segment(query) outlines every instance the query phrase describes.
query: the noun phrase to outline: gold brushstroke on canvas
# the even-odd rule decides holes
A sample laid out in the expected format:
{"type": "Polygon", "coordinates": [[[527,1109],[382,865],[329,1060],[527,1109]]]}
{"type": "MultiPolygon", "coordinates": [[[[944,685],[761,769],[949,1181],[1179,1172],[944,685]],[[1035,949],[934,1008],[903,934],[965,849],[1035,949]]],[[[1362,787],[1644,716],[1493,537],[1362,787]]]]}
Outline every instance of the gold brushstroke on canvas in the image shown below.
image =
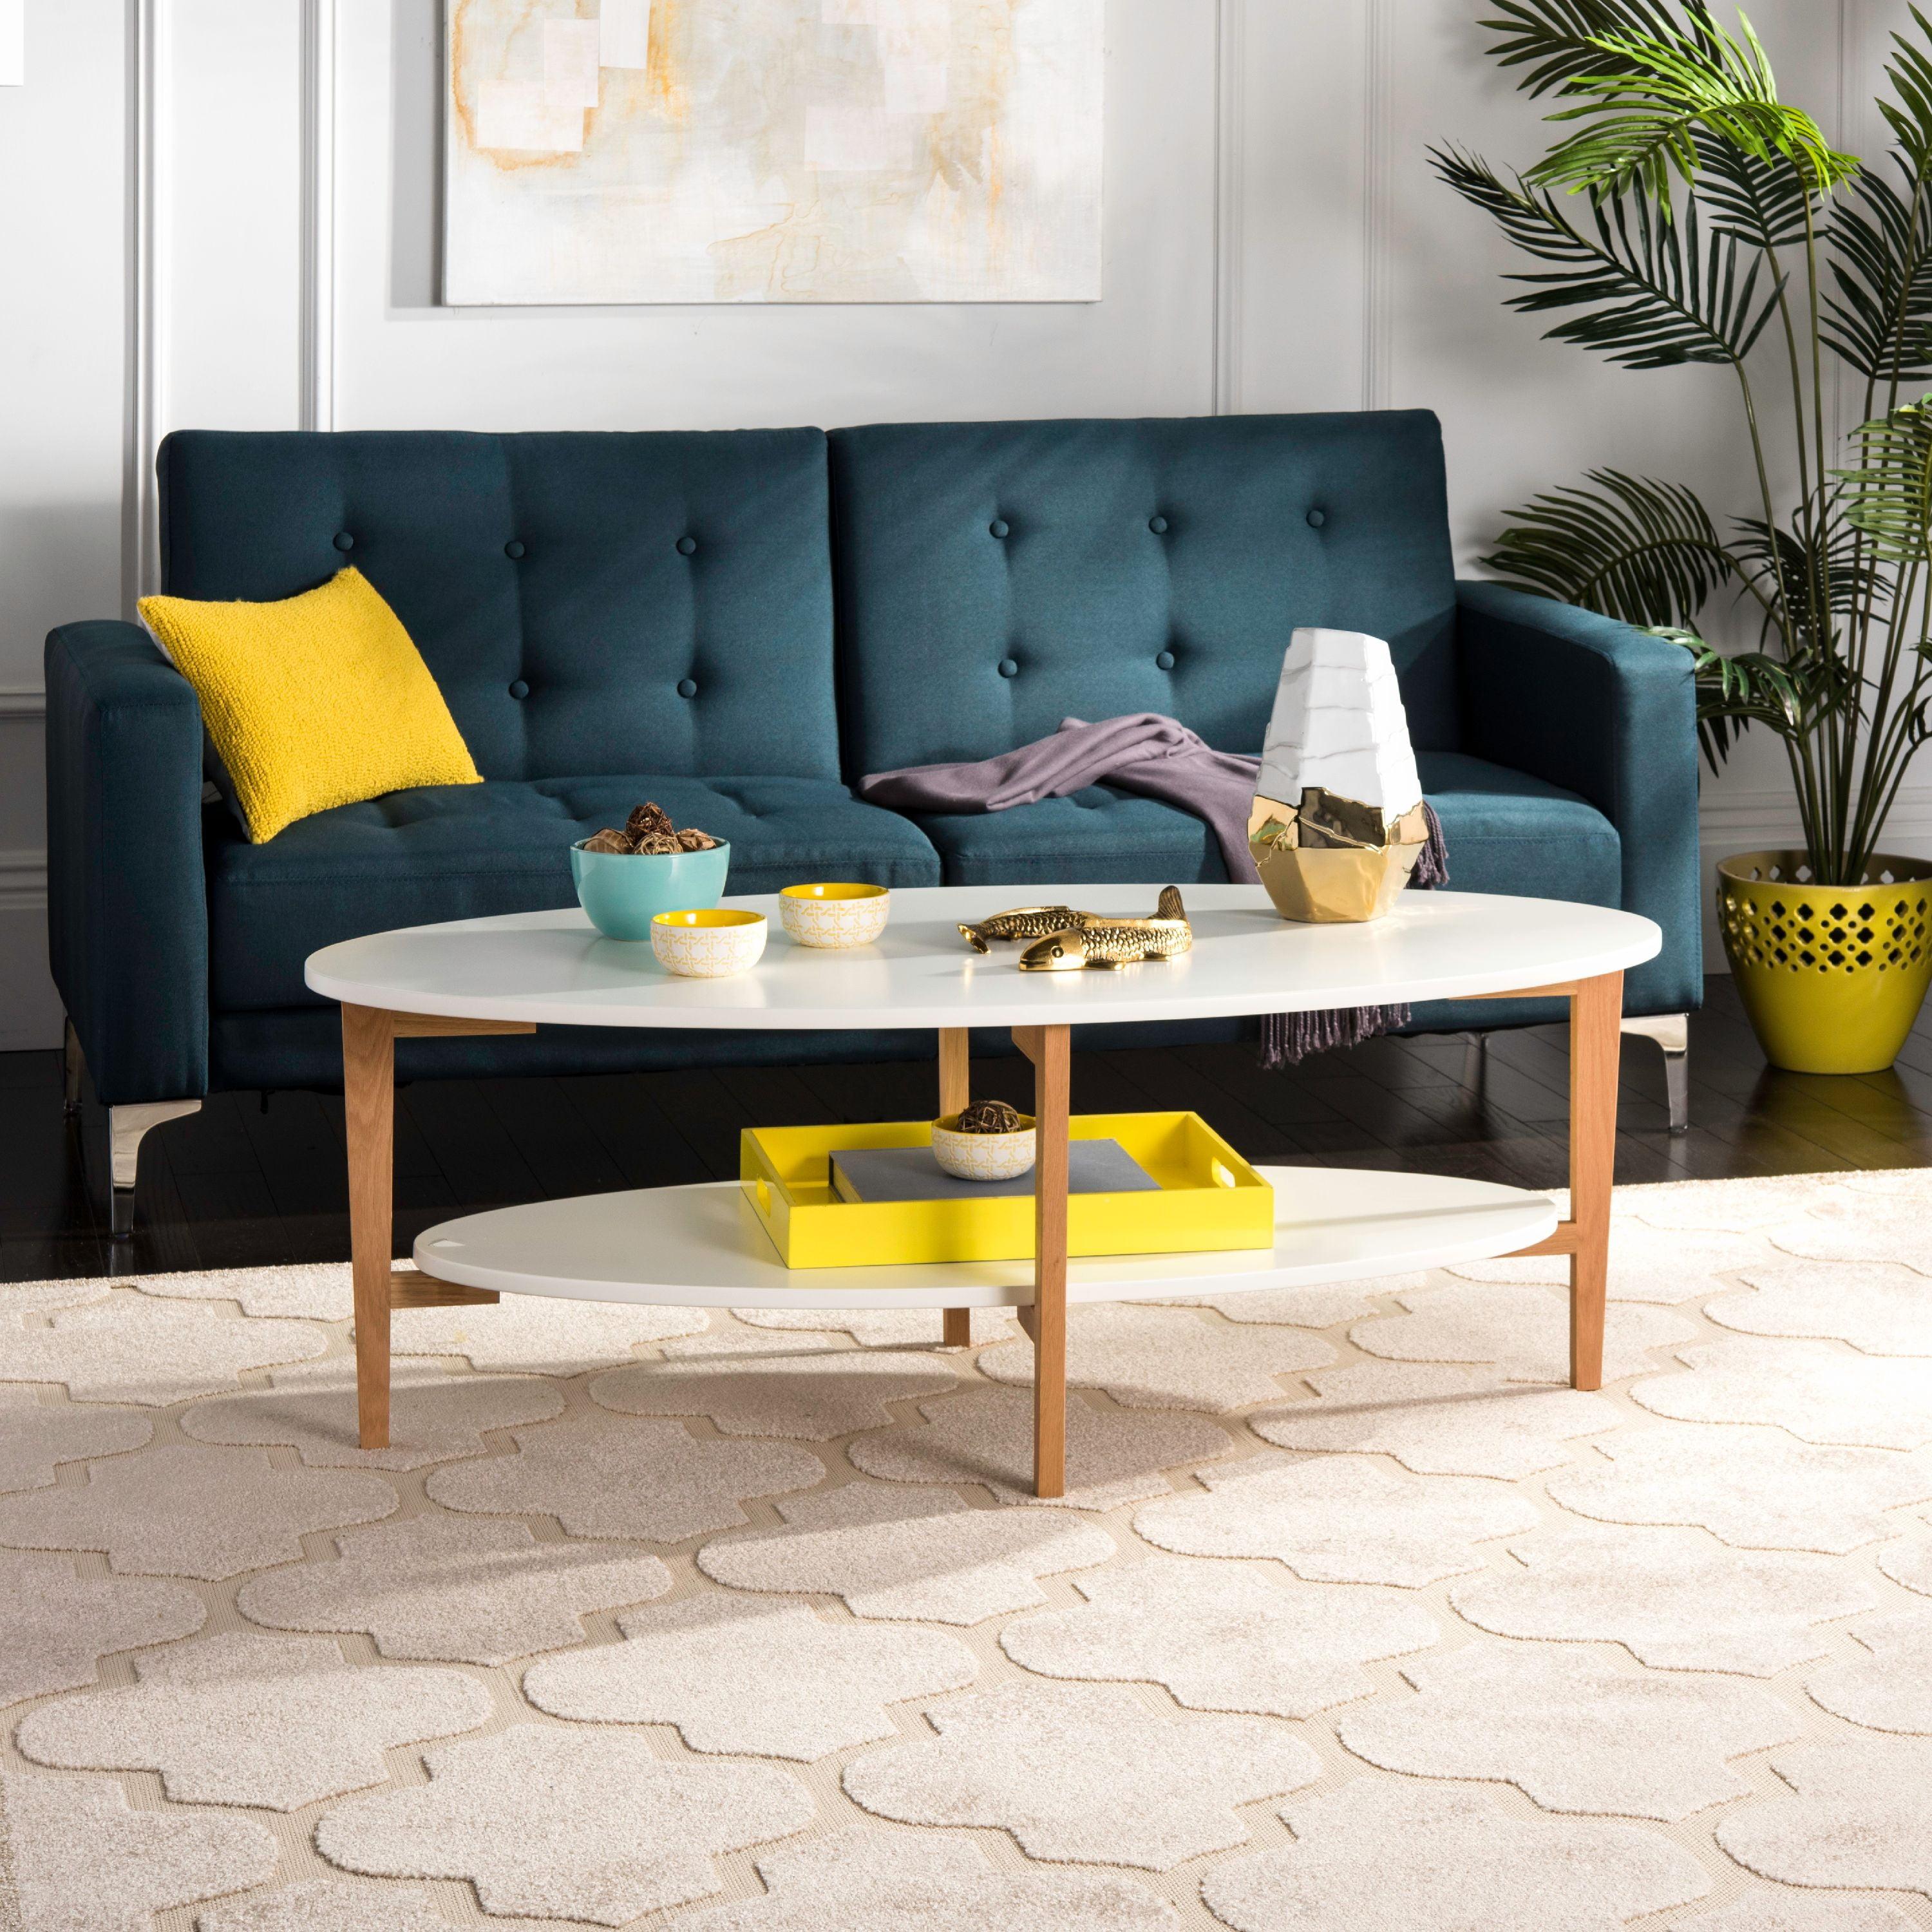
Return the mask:
{"type": "Polygon", "coordinates": [[[580,152],[484,148],[478,134],[482,87],[491,82],[508,82],[518,35],[530,30],[540,34],[543,19],[578,17],[574,10],[567,14],[546,4],[546,0],[488,0],[488,10],[509,16],[491,32],[476,32],[471,23],[480,0],[453,0],[448,16],[448,57],[452,82],[448,96],[465,147],[506,173],[573,166],[580,158],[580,152]]]}
{"type": "Polygon", "coordinates": [[[689,101],[684,76],[686,28],[689,15],[682,0],[652,0],[649,25],[647,64],[645,70],[646,93],[658,112],[672,122],[682,122],[688,117],[689,101]]]}

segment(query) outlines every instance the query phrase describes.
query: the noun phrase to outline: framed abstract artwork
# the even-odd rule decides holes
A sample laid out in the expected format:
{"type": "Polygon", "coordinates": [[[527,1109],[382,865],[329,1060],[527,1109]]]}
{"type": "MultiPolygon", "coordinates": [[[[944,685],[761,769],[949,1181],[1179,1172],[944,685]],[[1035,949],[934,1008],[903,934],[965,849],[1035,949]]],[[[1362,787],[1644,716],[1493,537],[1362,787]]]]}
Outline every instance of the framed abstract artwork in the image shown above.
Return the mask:
{"type": "Polygon", "coordinates": [[[1100,297],[1105,0],[446,0],[443,293],[448,304],[1082,302],[1100,297]]]}

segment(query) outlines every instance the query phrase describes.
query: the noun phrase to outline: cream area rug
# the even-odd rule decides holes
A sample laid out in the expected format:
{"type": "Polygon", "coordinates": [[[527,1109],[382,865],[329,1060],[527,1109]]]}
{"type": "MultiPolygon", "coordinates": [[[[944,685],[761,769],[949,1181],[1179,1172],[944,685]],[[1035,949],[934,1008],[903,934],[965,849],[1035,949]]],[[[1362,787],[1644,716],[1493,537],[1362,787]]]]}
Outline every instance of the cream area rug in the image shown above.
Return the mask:
{"type": "Polygon", "coordinates": [[[977,1315],[972,1350],[943,1350],[936,1314],[720,1315],[535,1300],[398,1315],[394,1446],[356,1448],[346,1268],[304,1268],[0,1287],[0,1932],[433,1932],[448,1926],[674,1928],[677,1932],[1892,1932],[1932,1926],[1932,1171],[1628,1189],[1617,1196],[1605,1390],[1568,1390],[1560,1263],[1513,1260],[1352,1285],[1074,1312],[1070,1495],[1056,1505],[1028,1498],[1030,1347],[1009,1317],[977,1315]]]}

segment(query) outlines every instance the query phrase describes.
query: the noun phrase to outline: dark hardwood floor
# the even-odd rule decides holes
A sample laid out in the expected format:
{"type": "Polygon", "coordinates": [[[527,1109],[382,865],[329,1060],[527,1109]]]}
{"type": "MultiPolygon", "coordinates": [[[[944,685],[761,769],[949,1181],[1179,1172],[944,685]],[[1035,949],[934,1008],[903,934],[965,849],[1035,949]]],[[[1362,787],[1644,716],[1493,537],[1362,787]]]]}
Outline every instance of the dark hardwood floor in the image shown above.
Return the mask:
{"type": "MultiPolygon", "coordinates": [[[[57,1053],[0,1054],[0,1279],[19,1280],[346,1258],[348,1252],[342,1105],[339,1097],[302,1093],[226,1094],[148,1136],[141,1156],[142,1224],[133,1243],[117,1247],[106,1238],[104,1120],[91,1100],[77,1124],[63,1120],[57,1053]]],[[[924,1118],[932,1108],[931,1059],[884,1064],[412,1084],[398,1093],[395,1166],[398,1247],[450,1214],[532,1198],[736,1175],[738,1132],[743,1126],[924,1118]]],[[[1198,1111],[1250,1160],[1389,1168],[1412,1166],[1539,1187],[1562,1184],[1566,1172],[1567,1041],[1560,1027],[1495,1034],[1480,1090],[1464,1084],[1466,1046],[1460,1036],[1378,1041],[1277,1076],[1261,1071],[1246,1046],[1101,1052],[1076,1057],[1073,1104],[1081,1112],[1183,1108],[1198,1111]]],[[[1645,1040],[1624,1042],[1616,1178],[1628,1183],[1932,1163],[1932,1020],[1924,1018],[1894,1070],[1845,1078],[1787,1075],[1766,1067],[1726,976],[1713,976],[1691,1031],[1691,1132],[1676,1140],[1667,1134],[1660,1054],[1645,1040]]],[[[1024,1102],[1030,1070],[1011,1058],[975,1061],[975,1090],[1024,1102]]]]}

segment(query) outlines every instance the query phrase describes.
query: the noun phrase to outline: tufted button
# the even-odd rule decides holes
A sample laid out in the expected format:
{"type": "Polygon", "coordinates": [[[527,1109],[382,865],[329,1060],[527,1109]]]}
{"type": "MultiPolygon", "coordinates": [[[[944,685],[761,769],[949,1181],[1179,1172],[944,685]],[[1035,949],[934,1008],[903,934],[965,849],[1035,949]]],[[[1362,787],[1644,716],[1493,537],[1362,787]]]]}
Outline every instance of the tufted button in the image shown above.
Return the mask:
{"type": "Polygon", "coordinates": [[[355,538],[350,532],[342,532],[336,534],[332,540],[334,547],[341,552],[348,552],[354,548],[355,538]]]}
{"type": "Polygon", "coordinates": [[[998,668],[998,673],[1003,678],[1011,679],[1018,675],[1019,668],[1017,661],[1010,656],[1000,661],[998,668]]]}
{"type": "Polygon", "coordinates": [[[697,694],[698,686],[694,680],[687,676],[680,680],[676,687],[679,694],[686,699],[691,699],[697,694]]]}
{"type": "Polygon", "coordinates": [[[525,680],[520,678],[513,681],[508,688],[509,694],[514,700],[521,700],[527,698],[530,692],[530,686],[525,680]]]}
{"type": "Polygon", "coordinates": [[[990,533],[994,538],[1001,539],[1005,538],[1010,533],[1010,526],[1003,519],[995,518],[988,526],[990,533]]]}
{"type": "Polygon", "coordinates": [[[520,540],[512,539],[506,544],[504,549],[506,556],[514,560],[522,559],[526,554],[525,544],[520,540]]]}
{"type": "Polygon", "coordinates": [[[1175,653],[1170,650],[1163,650],[1158,653],[1155,661],[1158,668],[1164,671],[1173,670],[1176,662],[1175,653]]]}
{"type": "Polygon", "coordinates": [[[1150,531],[1157,535],[1166,533],[1169,527],[1168,521],[1164,516],[1157,514],[1150,519],[1148,527],[1150,531]]]}
{"type": "Polygon", "coordinates": [[[681,554],[688,556],[694,554],[698,547],[696,540],[688,534],[680,538],[676,542],[676,548],[681,554]]]}
{"type": "Polygon", "coordinates": [[[1326,512],[1319,508],[1310,508],[1306,514],[1306,521],[1312,527],[1320,529],[1326,524],[1326,512]]]}

